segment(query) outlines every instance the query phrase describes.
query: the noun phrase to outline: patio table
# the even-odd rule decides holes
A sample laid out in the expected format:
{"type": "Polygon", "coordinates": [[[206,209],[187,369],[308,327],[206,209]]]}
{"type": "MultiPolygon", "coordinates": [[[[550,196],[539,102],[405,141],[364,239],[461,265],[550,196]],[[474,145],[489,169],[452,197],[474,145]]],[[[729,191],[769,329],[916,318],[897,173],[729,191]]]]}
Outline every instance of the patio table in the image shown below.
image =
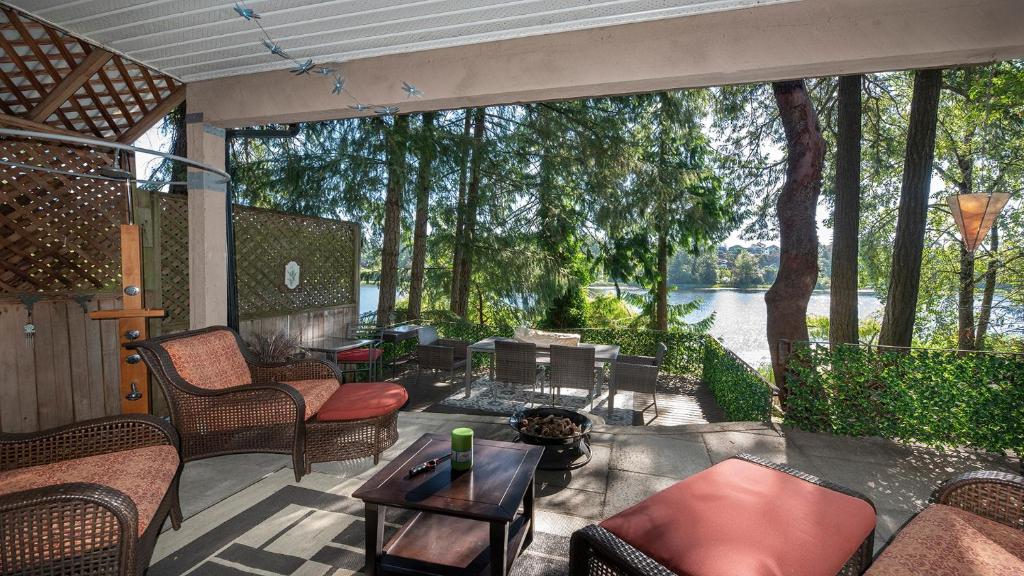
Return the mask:
{"type": "MultiPolygon", "coordinates": [[[[495,342],[499,340],[513,340],[512,338],[496,337],[489,337],[472,344],[468,347],[467,361],[464,384],[466,398],[470,397],[472,379],[473,353],[480,353],[493,355],[495,351],[495,342]]],[[[590,347],[595,349],[595,361],[602,364],[614,361],[619,356],[620,346],[612,344],[594,344],[581,342],[578,347],[590,347]]],[[[550,345],[537,345],[538,361],[550,354],[550,345]]],[[[491,378],[493,378],[493,356],[491,362],[491,378]]],[[[600,387],[604,382],[598,382],[600,387]]],[[[546,357],[543,363],[547,363],[546,357]]]]}
{"type": "MultiPolygon", "coordinates": [[[[338,358],[338,353],[345,351],[363,347],[374,347],[377,341],[368,339],[359,339],[336,337],[322,337],[303,345],[303,348],[311,351],[326,354],[335,365],[339,365],[338,358]]],[[[373,362],[369,364],[369,380],[374,380],[373,362]]]]}

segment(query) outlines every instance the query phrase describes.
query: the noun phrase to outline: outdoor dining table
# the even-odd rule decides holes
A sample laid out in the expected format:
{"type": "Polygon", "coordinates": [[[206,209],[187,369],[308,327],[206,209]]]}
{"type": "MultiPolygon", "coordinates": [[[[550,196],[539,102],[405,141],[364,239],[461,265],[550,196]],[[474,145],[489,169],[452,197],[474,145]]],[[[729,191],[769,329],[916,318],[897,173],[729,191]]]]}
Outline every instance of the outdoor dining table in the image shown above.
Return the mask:
{"type": "MultiPolygon", "coordinates": [[[[494,355],[495,351],[495,342],[499,340],[515,340],[511,338],[497,337],[489,337],[471,344],[468,348],[464,385],[466,398],[470,397],[472,380],[473,353],[480,353],[494,355]]],[[[594,344],[581,342],[578,347],[590,347],[595,349],[595,362],[602,364],[612,362],[619,356],[620,346],[612,344],[594,344]]],[[[550,354],[550,346],[537,344],[538,361],[550,354]]],[[[493,380],[493,355],[490,363],[490,376],[493,380]]],[[[600,387],[604,382],[598,382],[600,387]]]]}
{"type": "MultiPolygon", "coordinates": [[[[338,353],[345,351],[363,347],[374,347],[378,341],[367,339],[359,339],[336,337],[321,337],[303,345],[303,348],[313,352],[323,353],[330,361],[339,366],[338,353]]],[[[374,362],[369,362],[369,376],[370,380],[374,380],[373,366],[374,362]]]]}

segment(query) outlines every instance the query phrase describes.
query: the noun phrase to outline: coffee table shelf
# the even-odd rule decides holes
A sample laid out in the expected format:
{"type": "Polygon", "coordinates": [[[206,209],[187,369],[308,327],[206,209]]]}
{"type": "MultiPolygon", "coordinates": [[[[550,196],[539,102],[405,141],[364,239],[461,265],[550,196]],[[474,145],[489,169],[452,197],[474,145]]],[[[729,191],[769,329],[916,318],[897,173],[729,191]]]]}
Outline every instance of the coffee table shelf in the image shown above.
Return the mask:
{"type": "Polygon", "coordinates": [[[415,576],[481,575],[507,576],[515,559],[532,540],[534,521],[534,475],[543,452],[542,447],[480,439],[474,441],[474,468],[465,472],[452,472],[449,460],[442,461],[435,470],[409,478],[406,471],[417,464],[449,454],[452,448],[448,435],[425,434],[363,484],[352,496],[364,502],[366,537],[366,575],[397,574],[415,576]],[[416,512],[388,542],[384,543],[384,525],[389,509],[404,509],[416,512]]]}
{"type": "MultiPolygon", "coordinates": [[[[381,572],[385,574],[475,576],[491,573],[490,562],[490,531],[487,524],[476,520],[425,512],[421,512],[405,523],[385,546],[380,560],[381,572]]],[[[509,526],[508,546],[506,552],[506,566],[510,567],[519,554],[530,531],[531,519],[520,513],[509,526]]]]}

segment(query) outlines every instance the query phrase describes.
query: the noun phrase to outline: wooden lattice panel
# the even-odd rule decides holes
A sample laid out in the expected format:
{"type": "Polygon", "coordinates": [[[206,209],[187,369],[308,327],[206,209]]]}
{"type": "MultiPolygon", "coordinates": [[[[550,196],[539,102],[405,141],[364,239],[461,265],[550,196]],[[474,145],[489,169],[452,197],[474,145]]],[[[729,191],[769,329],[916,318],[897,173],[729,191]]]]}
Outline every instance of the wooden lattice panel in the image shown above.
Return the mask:
{"type": "MultiPolygon", "coordinates": [[[[90,292],[114,287],[119,283],[120,267],[119,225],[125,212],[125,183],[52,174],[0,165],[0,295],[34,292],[90,292]]],[[[0,140],[0,158],[32,165],[43,166],[71,172],[87,173],[99,166],[112,164],[111,154],[97,150],[37,141],[10,140],[0,140]]]]}
{"type": "Polygon", "coordinates": [[[132,128],[153,111],[163,111],[159,105],[169,99],[181,85],[171,77],[158,73],[116,54],[110,54],[88,43],[28,17],[7,6],[0,6],[0,82],[0,111],[9,116],[31,120],[57,129],[92,135],[106,139],[132,140],[140,134],[132,128]],[[48,106],[46,101],[51,92],[62,93],[58,101],[48,106]],[[99,50],[92,58],[105,55],[91,66],[89,56],[99,50]],[[69,90],[63,82],[69,78],[73,85],[69,90]]]}
{"type": "Polygon", "coordinates": [[[240,206],[235,213],[236,261],[239,315],[242,319],[350,304],[355,302],[355,274],[359,256],[354,252],[358,242],[359,225],[347,222],[292,215],[240,206]],[[289,289],[285,282],[285,267],[292,260],[300,265],[300,284],[294,289],[289,289]]]}
{"type": "Polygon", "coordinates": [[[188,215],[187,196],[175,194],[154,193],[154,209],[159,212],[154,220],[159,223],[158,242],[161,306],[167,313],[161,321],[161,329],[165,332],[187,328],[189,323],[189,274],[188,251],[188,215]]]}

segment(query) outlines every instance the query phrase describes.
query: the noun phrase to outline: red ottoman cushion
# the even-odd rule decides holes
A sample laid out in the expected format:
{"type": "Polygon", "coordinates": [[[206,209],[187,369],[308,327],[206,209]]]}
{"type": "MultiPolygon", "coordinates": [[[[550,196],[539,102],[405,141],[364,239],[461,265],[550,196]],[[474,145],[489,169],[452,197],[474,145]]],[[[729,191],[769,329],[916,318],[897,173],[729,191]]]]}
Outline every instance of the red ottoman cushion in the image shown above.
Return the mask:
{"type": "Polygon", "coordinates": [[[386,382],[370,382],[368,383],[345,383],[327,401],[320,409],[317,415],[318,420],[330,421],[357,420],[382,416],[398,410],[408,401],[408,394],[405,388],[400,385],[386,382]]]}
{"type": "Polygon", "coordinates": [[[337,357],[337,361],[341,363],[347,362],[352,363],[362,363],[377,360],[382,355],[383,351],[378,348],[360,348],[338,352],[337,357]]]}
{"type": "Polygon", "coordinates": [[[676,573],[689,576],[819,576],[836,574],[875,528],[875,510],[864,500],[833,491],[773,469],[737,459],[730,459],[677,483],[601,523],[603,527],[676,573]]]}

